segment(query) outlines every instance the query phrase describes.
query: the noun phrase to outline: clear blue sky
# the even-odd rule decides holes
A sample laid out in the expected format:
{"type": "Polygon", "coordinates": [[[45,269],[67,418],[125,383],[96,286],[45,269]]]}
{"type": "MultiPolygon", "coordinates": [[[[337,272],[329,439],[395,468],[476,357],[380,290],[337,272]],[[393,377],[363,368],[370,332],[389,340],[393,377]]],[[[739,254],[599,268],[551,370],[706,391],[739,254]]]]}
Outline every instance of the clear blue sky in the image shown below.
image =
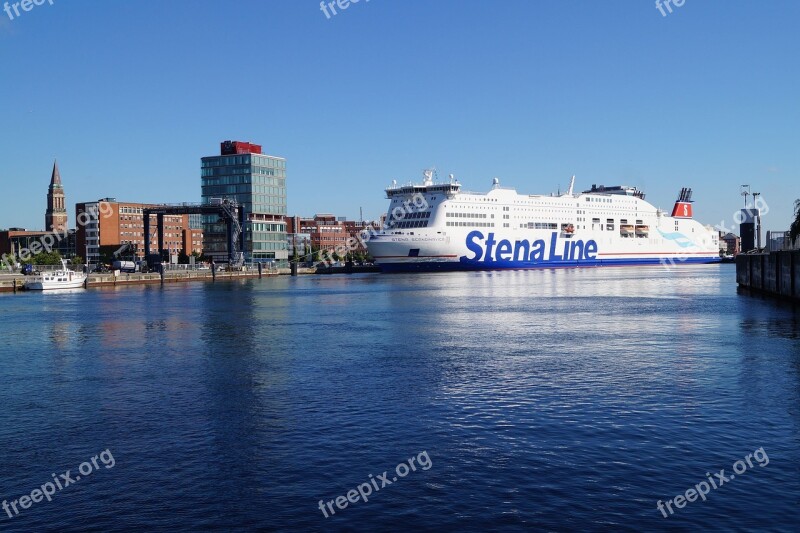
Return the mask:
{"type": "Polygon", "coordinates": [[[376,217],[386,209],[383,188],[392,180],[417,179],[423,167],[436,166],[441,176],[455,172],[467,189],[487,190],[494,176],[525,193],[550,193],[576,175],[578,187],[623,183],[643,187],[652,203],[670,209],[681,185],[695,188],[696,217],[705,223],[733,225],[732,213],[742,205],[738,185],[748,183],[770,204],[765,229],[785,229],[791,220],[793,199],[800,197],[800,33],[800,1],[690,0],[665,18],[649,0],[580,1],[484,0],[363,0],[328,20],[315,0],[151,0],[105,1],[53,0],[11,19],[0,11],[0,227],[43,228],[46,192],[53,158],[58,158],[74,224],[74,203],[111,196],[130,201],[157,202],[200,201],[200,156],[216,154],[222,139],[262,142],[267,153],[288,158],[289,214],[328,212],[355,218],[363,206],[365,217],[376,217]]]}

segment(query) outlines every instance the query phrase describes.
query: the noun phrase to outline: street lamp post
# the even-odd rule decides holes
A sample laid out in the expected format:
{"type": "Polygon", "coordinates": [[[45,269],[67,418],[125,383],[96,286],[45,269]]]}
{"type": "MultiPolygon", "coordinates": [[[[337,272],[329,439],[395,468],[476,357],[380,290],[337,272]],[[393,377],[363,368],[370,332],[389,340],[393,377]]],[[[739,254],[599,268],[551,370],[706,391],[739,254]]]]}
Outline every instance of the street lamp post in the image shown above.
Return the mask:
{"type": "Polygon", "coordinates": [[[756,227],[757,245],[757,249],[760,250],[762,245],[761,240],[761,222],[760,209],[758,206],[758,198],[762,193],[756,192],[751,193],[753,200],[753,207],[756,212],[756,227]]]}

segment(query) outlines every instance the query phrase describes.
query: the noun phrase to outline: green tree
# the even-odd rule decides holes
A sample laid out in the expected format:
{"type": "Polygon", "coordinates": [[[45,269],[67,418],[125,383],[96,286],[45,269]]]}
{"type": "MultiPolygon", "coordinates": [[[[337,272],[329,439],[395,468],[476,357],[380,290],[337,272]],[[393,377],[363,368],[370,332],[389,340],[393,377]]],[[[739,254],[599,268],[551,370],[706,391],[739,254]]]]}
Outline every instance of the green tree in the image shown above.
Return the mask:
{"type": "Polygon", "coordinates": [[[28,264],[48,266],[49,265],[61,265],[62,256],[57,250],[52,252],[43,252],[36,255],[29,257],[27,260],[19,261],[23,264],[28,264]]]}
{"type": "Polygon", "coordinates": [[[792,223],[790,227],[790,238],[793,244],[800,234],[800,199],[795,201],[794,207],[795,215],[795,219],[792,223]]]}

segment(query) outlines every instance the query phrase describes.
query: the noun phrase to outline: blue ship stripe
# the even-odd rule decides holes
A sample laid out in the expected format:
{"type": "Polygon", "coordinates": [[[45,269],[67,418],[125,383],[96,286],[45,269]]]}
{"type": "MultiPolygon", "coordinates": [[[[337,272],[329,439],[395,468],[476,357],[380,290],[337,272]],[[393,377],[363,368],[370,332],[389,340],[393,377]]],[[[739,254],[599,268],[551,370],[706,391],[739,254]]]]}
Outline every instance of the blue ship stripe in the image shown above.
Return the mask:
{"type": "Polygon", "coordinates": [[[487,262],[462,259],[461,262],[407,262],[383,263],[379,264],[383,272],[418,272],[461,271],[498,270],[509,269],[519,270],[526,269],[573,268],[611,266],[648,266],[665,264],[670,265],[693,264],[711,264],[720,263],[720,259],[716,257],[691,257],[680,259],[667,257],[665,258],[610,259],[583,260],[579,261],[551,261],[535,263],[521,261],[487,262]]]}

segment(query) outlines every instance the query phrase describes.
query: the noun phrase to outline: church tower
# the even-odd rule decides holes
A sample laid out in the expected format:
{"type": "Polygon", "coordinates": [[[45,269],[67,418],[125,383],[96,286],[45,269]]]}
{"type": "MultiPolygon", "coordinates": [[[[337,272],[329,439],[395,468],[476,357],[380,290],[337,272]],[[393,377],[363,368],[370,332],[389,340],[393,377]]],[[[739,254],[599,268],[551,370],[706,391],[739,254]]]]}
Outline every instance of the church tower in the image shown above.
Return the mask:
{"type": "Polygon", "coordinates": [[[57,162],[54,162],[47,198],[47,207],[45,225],[45,230],[63,232],[67,230],[68,216],[66,208],[66,201],[57,162]]]}

